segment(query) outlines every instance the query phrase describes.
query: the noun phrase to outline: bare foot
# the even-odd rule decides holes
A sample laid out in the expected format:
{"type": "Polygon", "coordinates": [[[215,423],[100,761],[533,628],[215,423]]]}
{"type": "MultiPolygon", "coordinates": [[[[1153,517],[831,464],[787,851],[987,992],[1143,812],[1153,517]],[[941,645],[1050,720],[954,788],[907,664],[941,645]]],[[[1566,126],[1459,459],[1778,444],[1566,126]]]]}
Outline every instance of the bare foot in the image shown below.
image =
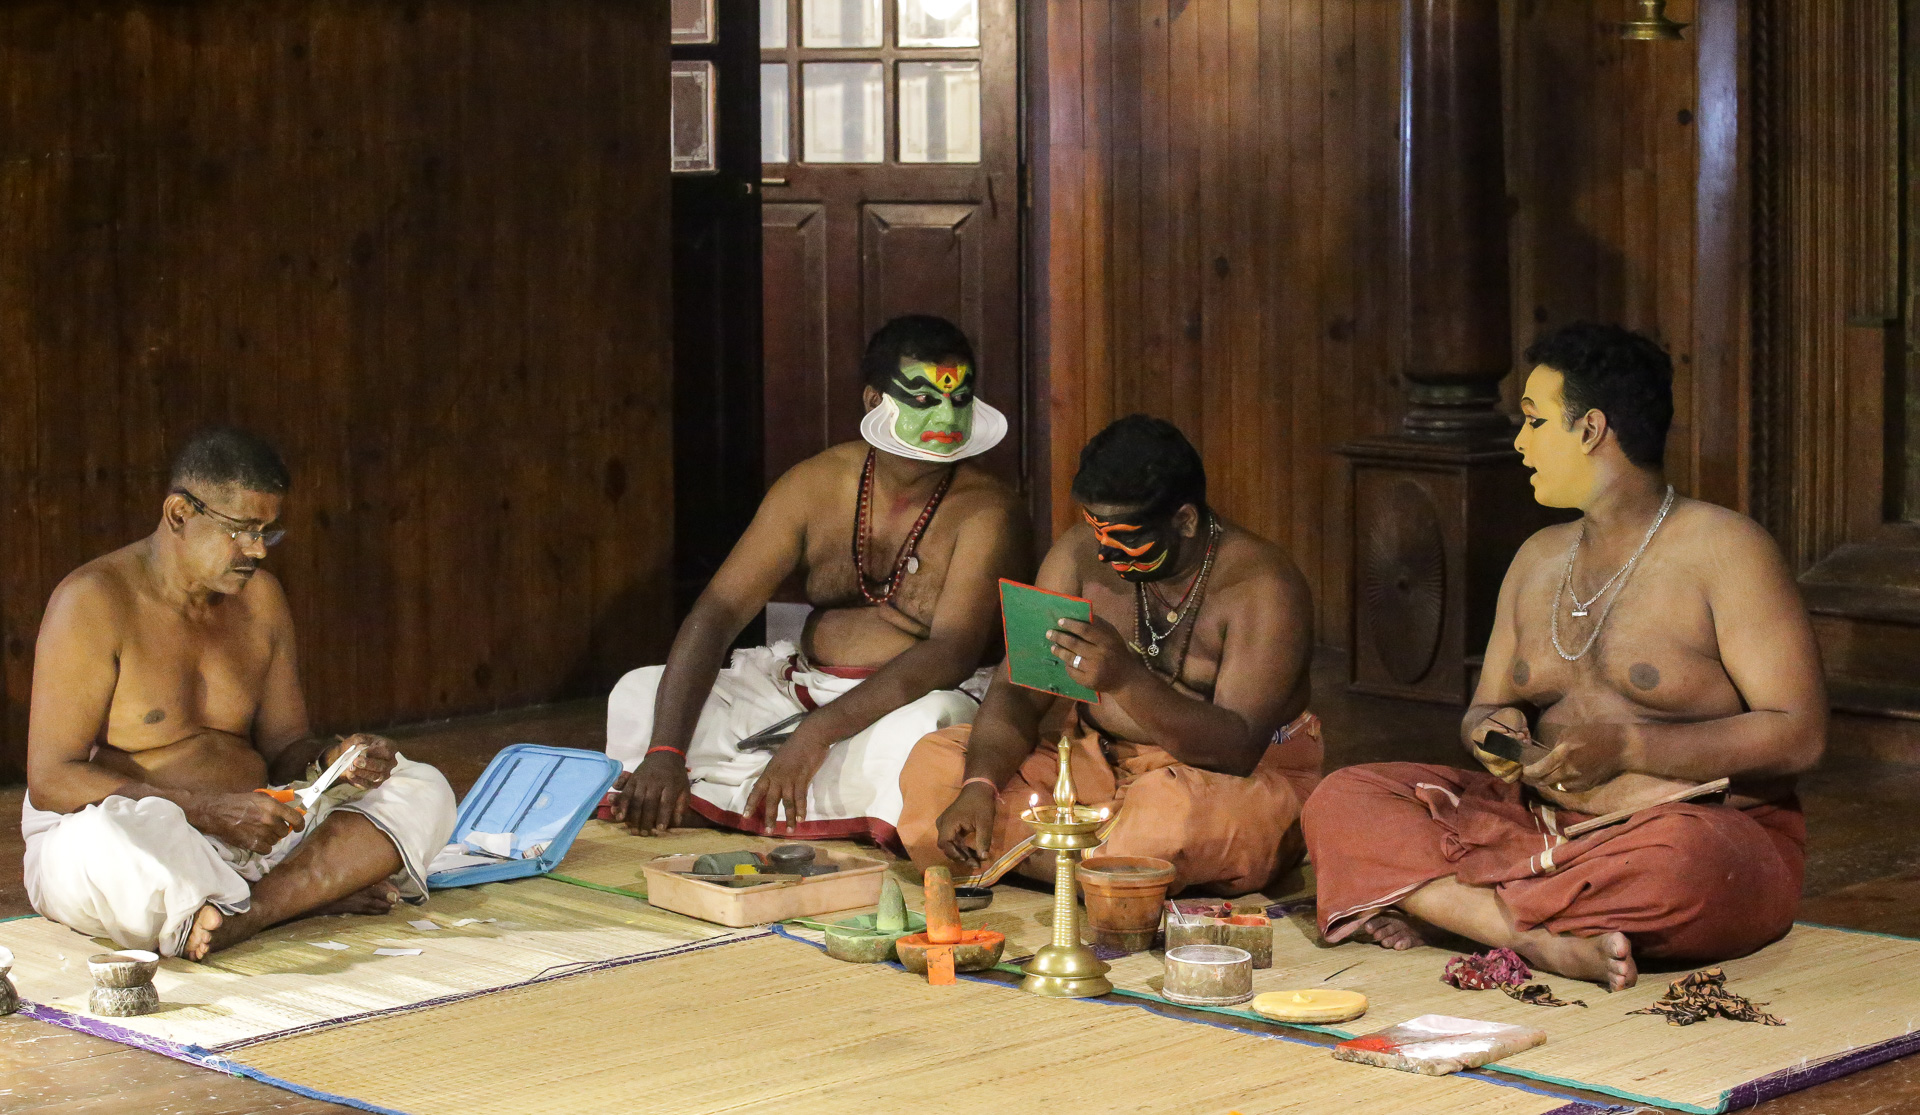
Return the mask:
{"type": "Polygon", "coordinates": [[[1403,951],[1426,943],[1424,937],[1405,913],[1390,907],[1378,911],[1359,926],[1349,939],[1374,944],[1397,951],[1403,951]]]}
{"type": "Polygon", "coordinates": [[[388,913],[399,899],[398,891],[389,883],[382,880],[312,911],[308,916],[341,915],[382,915],[388,913]]]}
{"type": "Polygon", "coordinates": [[[204,958],[211,949],[214,932],[222,926],[225,917],[215,906],[209,904],[202,907],[196,914],[183,954],[188,959],[198,961],[204,958]]]}
{"type": "Polygon", "coordinates": [[[1534,966],[1557,974],[1601,984],[1611,992],[1629,988],[1637,982],[1638,973],[1628,938],[1623,933],[1613,932],[1586,938],[1540,933],[1529,934],[1514,948],[1534,966]]]}

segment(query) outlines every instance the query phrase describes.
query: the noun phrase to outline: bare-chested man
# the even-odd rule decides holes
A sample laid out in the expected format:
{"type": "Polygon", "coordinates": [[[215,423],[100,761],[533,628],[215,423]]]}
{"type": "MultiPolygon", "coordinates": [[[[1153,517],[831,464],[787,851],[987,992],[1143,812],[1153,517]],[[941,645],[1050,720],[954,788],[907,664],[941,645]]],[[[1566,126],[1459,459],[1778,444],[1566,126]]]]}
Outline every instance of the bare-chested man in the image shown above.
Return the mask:
{"type": "Polygon", "coordinates": [[[273,527],[291,478],[272,447],[245,431],[214,428],[191,439],[175,461],[159,524],[150,536],[81,566],[54,589],[38,635],[29,729],[25,880],[32,906],[50,919],[127,947],[198,959],[277,923],[313,913],[384,913],[396,898],[424,899],[424,867],[452,833],[456,804],[447,782],[434,768],[398,757],[390,741],[362,734],[343,741],[312,736],[298,676],[294,627],[280,584],[259,566],[284,532],[273,527]],[[360,748],[339,785],[306,813],[256,790],[312,778],[350,746],[360,748]]]}
{"type": "Polygon", "coordinates": [[[627,767],[608,814],[637,833],[659,832],[694,818],[736,829],[820,838],[865,835],[890,844],[900,811],[898,773],[915,741],[931,730],[971,720],[977,700],[957,688],[998,653],[997,580],[1028,574],[1032,550],[1023,505],[1015,493],[967,459],[991,449],[1006,433],[1006,418],[975,396],[972,348],[962,331],[938,317],[895,318],[875,333],[864,356],[864,441],[838,445],[795,466],[773,485],[749,527],[682,623],[665,666],[635,670],[620,681],[609,700],[607,751],[627,767]],[[729,645],[789,579],[802,584],[813,608],[797,648],[787,643],[738,651],[724,670],[729,645]],[[750,736],[773,729],[792,734],[765,751],[750,736]]]}
{"type": "Polygon", "coordinates": [[[901,779],[905,802],[900,835],[915,863],[995,880],[1010,869],[1051,880],[1052,857],[1035,857],[1019,814],[1033,792],[1050,797],[1058,772],[1057,740],[1070,739],[1073,781],[1081,804],[1113,808],[1101,854],[1161,857],[1177,869],[1173,888],[1200,887],[1231,895],[1257,890],[1300,858],[1298,812],[1319,776],[1322,754],[1318,719],[1308,712],[1311,601],[1303,576],[1280,548],[1227,521],[1208,505],[1201,457],[1175,426],[1135,414],[1111,424],[1085,446],[1072,490],[1085,518],[1056,541],[1041,566],[1038,587],[1089,600],[1092,622],[1065,620],[1049,635],[1070,676],[1100,693],[1096,705],[1081,705],[1018,686],[1000,669],[975,722],[932,734],[918,745],[901,779]]]}
{"type": "Polygon", "coordinates": [[[1817,648],[1792,576],[1773,540],[1751,520],[1724,508],[1675,496],[1660,471],[1671,413],[1671,362],[1654,342],[1618,327],[1582,324],[1548,335],[1529,349],[1522,427],[1516,439],[1539,503],[1582,510],[1582,519],[1538,532],[1520,549],[1503,583],[1479,689],[1462,725],[1463,742],[1493,774],[1409,763],[1359,767],[1331,774],[1308,804],[1304,826],[1317,869],[1321,928],[1329,940],[1369,939],[1393,948],[1412,947],[1434,929],[1514,950],[1542,969],[1620,989],[1636,982],[1636,957],[1705,963],[1745,955],[1782,936],[1791,925],[1801,888],[1805,832],[1792,777],[1814,766],[1823,752],[1828,714],[1817,648]],[[1732,778],[1731,800],[1647,806],[1666,794],[1723,777],[1732,778]],[[1629,820],[1567,840],[1565,828],[1600,814],[1640,808],[1629,820]],[[1522,743],[1522,767],[1482,748],[1496,731],[1522,743]]]}

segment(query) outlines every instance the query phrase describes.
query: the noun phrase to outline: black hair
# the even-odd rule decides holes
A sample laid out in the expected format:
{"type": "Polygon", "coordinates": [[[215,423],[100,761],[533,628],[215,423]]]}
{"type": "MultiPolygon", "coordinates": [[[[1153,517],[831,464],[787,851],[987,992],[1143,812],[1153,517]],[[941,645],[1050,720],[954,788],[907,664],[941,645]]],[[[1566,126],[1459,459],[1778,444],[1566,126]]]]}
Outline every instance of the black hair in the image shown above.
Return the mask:
{"type": "Polygon", "coordinates": [[[931,315],[905,315],[890,320],[871,336],[862,361],[863,378],[866,386],[882,392],[904,358],[936,363],[955,357],[971,365],[974,361],[973,348],[965,333],[947,319],[931,315]]]}
{"type": "Polygon", "coordinates": [[[195,433],[175,456],[170,473],[170,488],[191,490],[234,486],[245,490],[282,496],[291,484],[291,472],[272,445],[255,434],[234,427],[214,426],[195,433]]]}
{"type": "Polygon", "coordinates": [[[1074,499],[1083,504],[1104,504],[1143,512],[1154,518],[1170,514],[1189,502],[1201,510],[1206,510],[1206,480],[1202,458],[1176,425],[1165,420],[1134,413],[1115,421],[1093,437],[1082,450],[1079,467],[1071,488],[1074,499]]]}
{"type": "Polygon", "coordinates": [[[1669,354],[1650,338],[1615,324],[1576,322],[1540,336],[1523,354],[1529,366],[1543,365],[1562,374],[1565,415],[1569,425],[1592,409],[1604,414],[1628,460],[1639,467],[1660,467],[1673,412],[1672,389],[1673,367],[1669,354]]]}

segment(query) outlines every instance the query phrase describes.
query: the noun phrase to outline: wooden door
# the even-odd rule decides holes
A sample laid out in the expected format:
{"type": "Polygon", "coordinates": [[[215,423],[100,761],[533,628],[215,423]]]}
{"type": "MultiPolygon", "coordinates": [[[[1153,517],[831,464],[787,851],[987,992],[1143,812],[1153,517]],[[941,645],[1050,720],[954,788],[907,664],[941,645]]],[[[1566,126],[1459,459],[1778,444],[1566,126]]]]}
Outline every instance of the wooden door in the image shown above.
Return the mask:
{"type": "Polygon", "coordinates": [[[1019,336],[1020,292],[1016,24],[1013,0],[760,0],[763,281],[764,469],[769,482],[794,464],[832,444],[858,438],[861,403],[860,359],[867,337],[889,318],[909,312],[940,314],[964,328],[975,345],[980,397],[1009,414],[1009,438],[981,460],[1010,483],[1020,481],[1024,421],[1019,336]]]}
{"type": "Polygon", "coordinates": [[[673,0],[672,93],[675,516],[674,527],[676,617],[683,616],[749,524],[761,496],[761,315],[757,7],[741,0],[673,0]]]}

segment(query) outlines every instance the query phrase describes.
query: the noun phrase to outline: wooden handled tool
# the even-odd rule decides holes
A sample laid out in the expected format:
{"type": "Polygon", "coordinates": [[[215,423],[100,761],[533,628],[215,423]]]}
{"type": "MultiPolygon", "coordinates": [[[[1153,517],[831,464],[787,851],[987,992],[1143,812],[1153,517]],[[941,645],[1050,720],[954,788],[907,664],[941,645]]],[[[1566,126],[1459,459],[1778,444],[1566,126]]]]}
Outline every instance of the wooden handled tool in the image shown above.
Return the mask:
{"type": "Polygon", "coordinates": [[[1697,799],[1726,791],[1730,784],[1729,778],[1724,778],[1682,789],[1674,792],[1646,805],[1607,814],[1567,827],[1563,834],[1566,839],[1576,838],[1587,833],[1628,819],[1639,812],[1661,805],[1697,799]]]}

